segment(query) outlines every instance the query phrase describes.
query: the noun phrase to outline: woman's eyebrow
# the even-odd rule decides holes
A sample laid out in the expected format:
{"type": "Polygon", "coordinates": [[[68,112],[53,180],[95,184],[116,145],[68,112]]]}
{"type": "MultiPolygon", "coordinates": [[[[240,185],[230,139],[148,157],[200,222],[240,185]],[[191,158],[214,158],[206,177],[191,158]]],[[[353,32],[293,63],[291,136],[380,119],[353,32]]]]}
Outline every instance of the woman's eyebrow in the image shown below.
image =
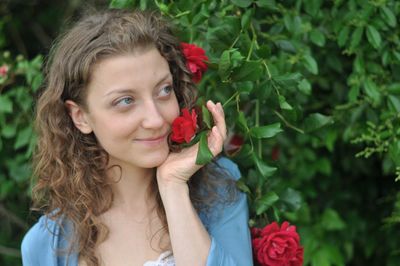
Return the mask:
{"type": "Polygon", "coordinates": [[[135,93],[135,89],[131,88],[132,89],[126,88],[122,89],[119,89],[113,90],[105,94],[104,96],[108,96],[114,94],[120,94],[131,93],[135,93]]]}
{"type": "MultiPolygon", "coordinates": [[[[112,94],[120,94],[131,93],[135,93],[136,91],[136,89],[134,88],[123,88],[119,89],[113,90],[105,94],[104,96],[108,96],[112,94]]],[[[157,82],[158,83],[154,86],[157,87],[166,80],[173,76],[169,73],[167,73],[157,82]]]]}

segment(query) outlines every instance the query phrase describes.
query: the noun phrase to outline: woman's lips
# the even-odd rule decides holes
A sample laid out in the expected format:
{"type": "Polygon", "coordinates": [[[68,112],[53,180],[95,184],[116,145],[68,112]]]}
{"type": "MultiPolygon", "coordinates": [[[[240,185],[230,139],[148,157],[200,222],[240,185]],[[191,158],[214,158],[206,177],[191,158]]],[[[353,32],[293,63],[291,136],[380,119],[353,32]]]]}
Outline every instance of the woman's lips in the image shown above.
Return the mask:
{"type": "Polygon", "coordinates": [[[154,146],[164,142],[166,139],[168,135],[168,133],[164,134],[164,135],[152,138],[147,138],[137,139],[134,141],[147,145],[154,146]]]}

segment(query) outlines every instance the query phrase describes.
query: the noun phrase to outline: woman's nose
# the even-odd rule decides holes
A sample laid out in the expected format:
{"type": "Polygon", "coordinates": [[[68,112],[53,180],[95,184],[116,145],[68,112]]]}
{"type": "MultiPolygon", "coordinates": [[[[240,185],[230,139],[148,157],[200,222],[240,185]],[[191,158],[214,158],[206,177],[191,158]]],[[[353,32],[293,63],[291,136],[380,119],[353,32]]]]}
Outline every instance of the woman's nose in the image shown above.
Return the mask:
{"type": "Polygon", "coordinates": [[[164,123],[164,119],[160,111],[160,109],[154,101],[147,101],[145,105],[142,112],[143,112],[142,117],[143,115],[142,126],[145,128],[158,128],[162,127],[164,123]]]}

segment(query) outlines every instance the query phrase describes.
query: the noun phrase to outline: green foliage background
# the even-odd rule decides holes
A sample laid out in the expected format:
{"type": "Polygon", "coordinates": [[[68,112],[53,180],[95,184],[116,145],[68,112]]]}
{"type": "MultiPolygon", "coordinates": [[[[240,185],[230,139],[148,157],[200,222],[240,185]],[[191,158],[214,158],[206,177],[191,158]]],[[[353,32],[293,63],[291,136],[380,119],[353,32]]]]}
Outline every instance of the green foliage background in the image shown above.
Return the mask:
{"type": "Polygon", "coordinates": [[[0,265],[18,265],[20,261],[18,249],[23,235],[34,220],[29,214],[30,160],[34,139],[31,126],[35,95],[42,80],[40,68],[51,42],[57,34],[65,18],[75,17],[77,11],[90,5],[121,8],[158,9],[175,24],[176,31],[183,41],[197,44],[205,49],[210,59],[209,69],[199,87],[204,98],[224,102],[230,132],[243,136],[246,145],[232,159],[240,165],[243,177],[237,185],[248,194],[251,218],[248,224],[260,227],[273,220],[287,220],[296,225],[305,249],[305,265],[400,265],[400,193],[399,187],[400,171],[400,64],[399,28],[400,3],[394,0],[302,1],[200,0],[152,1],[114,0],[109,2],[103,1],[71,1],[60,6],[49,1],[35,1],[30,5],[14,2],[0,3],[0,65],[7,64],[10,68],[8,75],[0,79],[0,265]],[[27,18],[34,18],[31,26],[25,27],[27,18]]]}

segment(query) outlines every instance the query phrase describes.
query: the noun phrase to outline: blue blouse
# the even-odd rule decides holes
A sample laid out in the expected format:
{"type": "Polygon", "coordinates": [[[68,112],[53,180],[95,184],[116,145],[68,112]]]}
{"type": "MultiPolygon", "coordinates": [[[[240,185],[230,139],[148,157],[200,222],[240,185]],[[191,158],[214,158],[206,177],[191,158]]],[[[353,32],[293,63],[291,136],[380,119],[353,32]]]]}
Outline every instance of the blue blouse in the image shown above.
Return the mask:
{"type": "MultiPolygon", "coordinates": [[[[205,215],[200,212],[199,216],[206,228],[211,238],[211,245],[206,266],[253,266],[250,232],[248,226],[248,208],[246,195],[239,191],[237,200],[232,204],[217,207],[212,211],[212,215],[205,215]]],[[[65,234],[60,234],[61,227],[56,221],[49,219],[43,215],[36,224],[28,231],[23,240],[21,245],[23,266],[78,266],[78,253],[73,253],[67,257],[65,254],[60,253],[60,249],[68,247],[68,241],[64,238],[65,234]]],[[[219,165],[227,170],[231,177],[235,180],[240,179],[240,173],[237,165],[227,158],[222,157],[217,161],[219,165]]],[[[68,230],[69,225],[64,222],[63,227],[68,230]]]]}

